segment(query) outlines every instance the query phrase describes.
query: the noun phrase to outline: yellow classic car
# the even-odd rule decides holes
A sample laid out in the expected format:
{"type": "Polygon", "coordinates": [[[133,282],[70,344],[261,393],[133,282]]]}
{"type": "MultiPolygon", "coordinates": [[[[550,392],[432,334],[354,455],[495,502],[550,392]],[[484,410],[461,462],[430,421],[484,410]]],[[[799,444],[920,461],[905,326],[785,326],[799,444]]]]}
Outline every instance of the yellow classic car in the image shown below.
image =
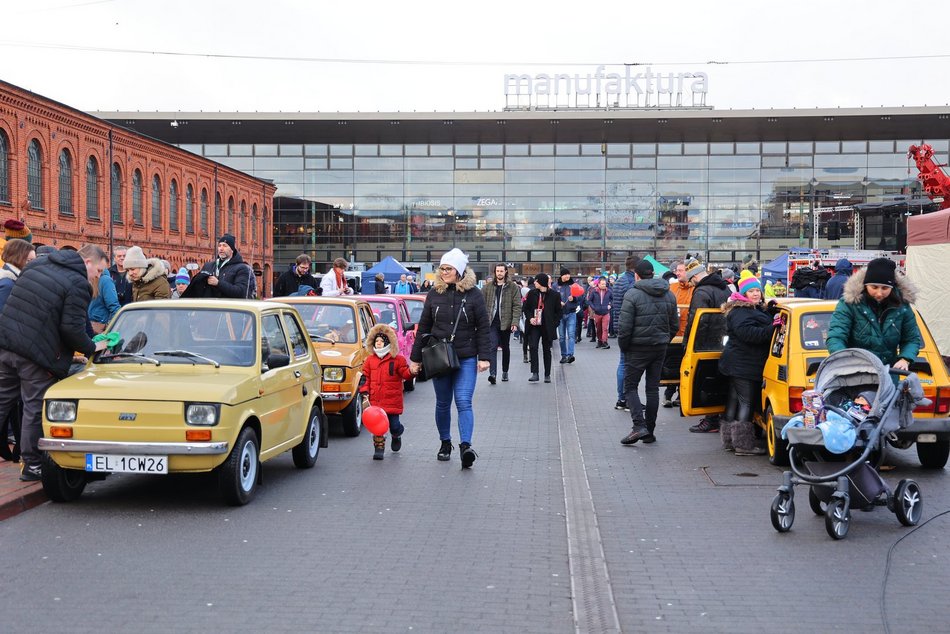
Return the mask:
{"type": "Polygon", "coordinates": [[[44,397],[42,450],[46,452],[42,473],[44,490],[54,502],[78,499],[88,481],[114,473],[162,474],[217,471],[220,493],[228,504],[241,505],[251,501],[261,477],[260,463],[291,449],[295,466],[305,469],[314,465],[321,447],[327,446],[327,423],[321,399],[321,373],[310,340],[298,314],[290,307],[256,301],[199,300],[179,299],[130,304],[121,309],[107,331],[114,345],[95,356],[84,370],[51,386],[44,397]]]}
{"type": "Polygon", "coordinates": [[[350,437],[359,436],[362,425],[362,400],[358,395],[358,389],[362,376],[362,367],[367,354],[364,348],[364,342],[375,321],[371,306],[365,300],[354,297],[289,296],[267,300],[280,302],[293,306],[299,313],[308,332],[322,368],[322,397],[326,413],[340,418],[343,434],[350,437]]]}
{"type": "MultiPolygon", "coordinates": [[[[826,337],[836,302],[798,298],[777,299],[783,324],[774,332],[763,373],[763,386],[759,411],[754,418],[766,437],[770,463],[777,465],[788,465],[787,442],[780,437],[783,426],[802,409],[802,392],[813,387],[819,363],[827,356],[826,337]]],[[[926,468],[944,468],[950,454],[950,375],[930,332],[915,309],[923,342],[917,358],[908,368],[919,376],[926,397],[932,401],[931,405],[917,408],[914,413],[915,424],[896,433],[896,437],[888,441],[891,446],[905,450],[915,443],[920,464],[926,468]]],[[[724,346],[725,322],[722,312],[716,308],[697,311],[681,367],[680,393],[682,415],[690,416],[723,412],[728,392],[728,380],[718,373],[718,360],[724,346]]]]}

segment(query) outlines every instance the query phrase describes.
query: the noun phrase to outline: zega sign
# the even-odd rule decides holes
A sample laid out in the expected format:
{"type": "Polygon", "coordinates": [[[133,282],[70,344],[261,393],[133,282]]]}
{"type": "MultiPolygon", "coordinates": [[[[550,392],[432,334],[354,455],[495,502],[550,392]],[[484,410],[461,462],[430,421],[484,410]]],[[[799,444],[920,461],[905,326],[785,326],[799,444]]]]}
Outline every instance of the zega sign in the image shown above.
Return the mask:
{"type": "Polygon", "coordinates": [[[606,66],[597,66],[595,73],[519,74],[505,74],[506,109],[603,108],[706,108],[706,96],[708,89],[708,76],[705,72],[665,73],[654,73],[650,67],[638,67],[626,65],[623,73],[606,73],[606,66]]]}

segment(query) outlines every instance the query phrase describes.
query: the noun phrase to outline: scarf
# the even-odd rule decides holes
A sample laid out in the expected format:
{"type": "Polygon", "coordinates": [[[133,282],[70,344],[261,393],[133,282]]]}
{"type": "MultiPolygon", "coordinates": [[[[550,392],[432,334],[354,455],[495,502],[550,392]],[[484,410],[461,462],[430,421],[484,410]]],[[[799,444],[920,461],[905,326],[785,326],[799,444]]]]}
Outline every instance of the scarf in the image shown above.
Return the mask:
{"type": "Polygon", "coordinates": [[[226,259],[222,260],[220,258],[216,260],[215,269],[215,277],[220,277],[220,272],[223,267],[229,262],[231,258],[226,259]]]}
{"type": "Polygon", "coordinates": [[[757,303],[748,298],[744,295],[737,292],[733,292],[729,297],[728,301],[739,301],[747,303],[757,303]]]}
{"type": "Polygon", "coordinates": [[[378,358],[383,359],[390,351],[390,345],[387,345],[381,348],[374,348],[374,352],[378,358]]]}
{"type": "Polygon", "coordinates": [[[346,279],[341,270],[335,267],[334,266],[334,271],[336,278],[337,288],[341,291],[345,292],[348,287],[346,279]]]}

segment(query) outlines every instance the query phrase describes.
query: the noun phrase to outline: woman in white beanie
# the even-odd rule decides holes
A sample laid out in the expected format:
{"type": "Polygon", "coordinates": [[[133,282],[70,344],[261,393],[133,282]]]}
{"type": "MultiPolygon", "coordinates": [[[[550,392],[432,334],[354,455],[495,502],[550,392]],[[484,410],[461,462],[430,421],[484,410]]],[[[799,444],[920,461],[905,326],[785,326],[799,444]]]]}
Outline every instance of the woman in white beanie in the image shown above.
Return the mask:
{"type": "Polygon", "coordinates": [[[167,279],[167,271],[159,258],[146,258],[141,248],[137,246],[132,246],[127,251],[123,267],[127,270],[127,278],[132,284],[132,302],[145,301],[155,299],[170,299],[171,294],[167,279]]]}
{"type": "Polygon", "coordinates": [[[436,397],[436,423],[442,443],[436,458],[441,461],[449,461],[453,447],[451,437],[451,406],[454,397],[458,417],[459,449],[463,469],[471,467],[477,456],[471,445],[474,423],[472,400],[478,372],[489,370],[490,358],[489,319],[483,296],[477,286],[474,272],[467,267],[469,257],[456,247],[442,256],[433,289],[427,296],[419,322],[417,334],[410,357],[410,369],[415,374],[421,370],[422,349],[433,337],[437,340],[450,340],[459,358],[460,368],[447,375],[432,379],[436,397]]]}

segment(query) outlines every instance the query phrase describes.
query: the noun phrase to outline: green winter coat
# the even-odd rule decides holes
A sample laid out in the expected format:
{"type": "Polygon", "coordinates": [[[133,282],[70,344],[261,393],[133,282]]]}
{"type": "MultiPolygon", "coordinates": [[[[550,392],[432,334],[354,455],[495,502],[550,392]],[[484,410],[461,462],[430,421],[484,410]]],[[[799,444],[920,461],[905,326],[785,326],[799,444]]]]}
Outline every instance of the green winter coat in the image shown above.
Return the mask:
{"type": "Polygon", "coordinates": [[[826,343],[830,353],[847,348],[861,348],[876,354],[885,365],[892,365],[901,358],[913,361],[917,356],[922,342],[920,333],[911,304],[916,298],[916,290],[907,278],[901,275],[897,275],[897,284],[885,303],[883,319],[879,320],[871,306],[874,300],[864,293],[865,270],[861,270],[850,277],[844,287],[843,294],[836,307],[831,320],[826,343]]]}
{"type": "MultiPolygon", "coordinates": [[[[520,287],[506,277],[501,296],[501,304],[499,312],[500,324],[500,331],[510,330],[512,325],[518,326],[521,316],[522,308],[520,287]]],[[[496,287],[494,277],[483,285],[482,291],[490,321],[493,317],[495,309],[496,287]]]]}

